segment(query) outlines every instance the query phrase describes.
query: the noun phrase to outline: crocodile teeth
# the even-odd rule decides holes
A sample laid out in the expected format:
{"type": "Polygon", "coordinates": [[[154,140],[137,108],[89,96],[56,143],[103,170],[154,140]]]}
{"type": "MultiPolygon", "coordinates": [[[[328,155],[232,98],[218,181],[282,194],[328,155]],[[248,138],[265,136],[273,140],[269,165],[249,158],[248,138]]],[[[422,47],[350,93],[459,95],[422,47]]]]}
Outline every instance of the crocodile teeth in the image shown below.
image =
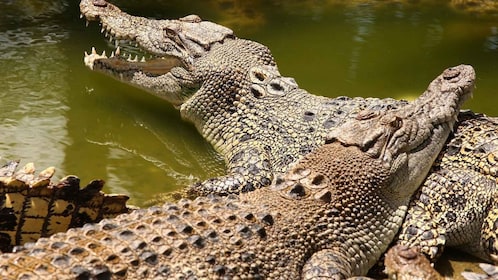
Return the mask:
{"type": "Polygon", "coordinates": [[[92,69],[93,69],[93,67],[95,60],[102,59],[106,59],[108,58],[106,55],[105,51],[102,52],[102,54],[98,54],[95,49],[96,48],[92,47],[92,50],[90,54],[88,54],[85,50],[85,54],[84,61],[85,65],[92,69]]]}
{"type": "Polygon", "coordinates": [[[142,63],[146,62],[146,60],[144,56],[142,56],[142,58],[140,62],[144,62],[142,63]]]}
{"type": "Polygon", "coordinates": [[[116,57],[117,56],[121,55],[120,54],[120,48],[118,45],[115,52],[116,57]]]}

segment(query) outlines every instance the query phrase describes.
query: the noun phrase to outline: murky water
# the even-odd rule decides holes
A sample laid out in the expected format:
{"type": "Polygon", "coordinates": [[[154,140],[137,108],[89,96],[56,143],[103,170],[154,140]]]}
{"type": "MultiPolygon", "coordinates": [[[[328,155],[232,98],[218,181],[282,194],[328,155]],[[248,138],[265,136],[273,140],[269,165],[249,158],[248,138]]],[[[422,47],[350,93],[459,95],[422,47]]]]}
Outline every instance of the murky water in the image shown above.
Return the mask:
{"type": "MultiPolygon", "coordinates": [[[[187,184],[224,173],[223,161],[199,135],[192,125],[181,120],[177,111],[167,103],[143,92],[88,70],[83,64],[83,52],[95,45],[99,50],[111,48],[100,33],[100,27],[95,23],[86,28],[84,20],[80,20],[77,1],[8,0],[0,2],[0,152],[3,160],[20,159],[24,162],[34,161],[40,169],[53,165],[57,167],[59,176],[76,173],[85,183],[94,178],[106,179],[108,192],[128,193],[132,198],[130,202],[140,205],[156,193],[177,189],[187,184]]],[[[331,1],[211,1],[199,0],[193,1],[123,0],[114,2],[130,13],[159,18],[175,18],[192,13],[233,28],[238,36],[258,41],[270,47],[277,61],[282,74],[294,77],[301,86],[313,93],[333,97],[338,95],[413,98],[421,93],[432,79],[446,67],[462,63],[472,64],[476,68],[478,79],[474,99],[465,106],[476,111],[498,116],[498,101],[495,96],[498,78],[498,15],[462,12],[450,8],[445,4],[338,5],[331,1]]]]}

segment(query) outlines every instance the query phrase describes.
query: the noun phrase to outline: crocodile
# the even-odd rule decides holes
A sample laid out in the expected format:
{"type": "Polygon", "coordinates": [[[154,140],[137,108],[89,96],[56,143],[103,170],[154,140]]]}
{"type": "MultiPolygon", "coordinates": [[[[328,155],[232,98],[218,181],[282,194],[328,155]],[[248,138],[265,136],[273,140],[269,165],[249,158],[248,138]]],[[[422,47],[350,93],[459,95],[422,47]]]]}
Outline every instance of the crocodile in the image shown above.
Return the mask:
{"type": "Polygon", "coordinates": [[[437,159],[424,183],[414,196],[411,202],[407,216],[398,239],[398,243],[407,246],[419,246],[426,255],[433,261],[437,260],[446,246],[454,247],[489,262],[498,263],[498,242],[497,238],[498,202],[498,189],[496,185],[498,178],[498,118],[492,118],[468,112],[459,114],[459,122],[450,138],[437,159]]]}
{"type": "Polygon", "coordinates": [[[101,191],[104,185],[104,180],[93,180],[85,187],[81,189],[79,178],[73,175],[66,176],[58,182],[52,182],[51,179],[55,171],[55,167],[50,167],[35,175],[34,163],[29,163],[17,171],[19,161],[12,161],[0,168],[0,251],[5,252],[10,252],[14,246],[35,241],[41,237],[46,237],[58,232],[62,232],[72,227],[80,227],[87,223],[100,221],[104,218],[114,217],[123,213],[128,213],[134,208],[125,204],[129,197],[125,195],[105,194],[101,191]]]}
{"type": "MultiPolygon", "coordinates": [[[[245,192],[267,185],[276,174],[286,171],[290,164],[324,143],[328,132],[350,119],[360,110],[368,109],[373,111],[406,106],[406,102],[388,99],[338,97],[328,98],[313,95],[298,87],[293,79],[281,76],[269,50],[261,44],[236,37],[231,30],[193,15],[176,20],[156,20],[128,15],[106,1],[83,0],[80,4],[82,15],[88,20],[101,22],[103,32],[113,40],[130,40],[155,57],[152,61],[121,58],[119,48],[108,57],[95,51],[85,55],[85,62],[90,68],[144,89],[170,102],[179,108],[181,116],[194,123],[202,135],[225,157],[228,173],[225,177],[211,179],[194,185],[189,191],[202,194],[214,192],[220,194],[245,192]]],[[[495,254],[497,246],[493,227],[495,218],[494,199],[496,186],[495,133],[498,124],[497,119],[462,111],[455,132],[431,170],[419,193],[413,199],[398,242],[408,246],[419,246],[434,262],[447,245],[461,247],[486,261],[493,261],[490,255],[495,254]],[[458,200],[463,197],[467,203],[458,206],[458,200]],[[444,196],[432,194],[444,190],[444,196]],[[439,209],[434,218],[433,209],[439,209]],[[480,230],[485,221],[487,225],[480,230]]]]}
{"type": "Polygon", "coordinates": [[[399,109],[364,110],[329,132],[326,143],[300,160],[268,187],[236,195],[220,196],[212,195],[132,212],[95,224],[90,224],[29,243],[14,252],[0,256],[0,276],[27,279],[39,277],[87,279],[129,278],[134,279],[230,279],[236,277],[252,279],[316,279],[320,278],[339,279],[366,274],[392,241],[402,223],[410,198],[424,179],[451,131],[462,103],[471,96],[475,77],[472,66],[463,65],[447,69],[432,82],[427,91],[414,101],[399,109]]]}

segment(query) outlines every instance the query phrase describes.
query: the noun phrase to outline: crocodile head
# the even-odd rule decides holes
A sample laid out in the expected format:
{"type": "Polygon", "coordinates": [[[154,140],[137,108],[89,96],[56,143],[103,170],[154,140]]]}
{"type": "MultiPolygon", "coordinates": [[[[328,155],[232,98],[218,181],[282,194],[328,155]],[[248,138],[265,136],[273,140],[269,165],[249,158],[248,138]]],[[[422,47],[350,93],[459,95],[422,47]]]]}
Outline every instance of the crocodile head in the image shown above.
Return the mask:
{"type": "Polygon", "coordinates": [[[221,43],[228,38],[234,38],[233,31],[227,28],[208,21],[202,21],[199,16],[191,15],[175,20],[156,20],[133,16],[123,12],[117,7],[103,0],[81,0],[80,5],[81,15],[89,21],[99,21],[102,27],[102,32],[117,42],[127,41],[138,47],[152,59],[125,57],[119,47],[108,56],[105,52],[98,54],[93,47],[91,53],[85,53],[84,63],[93,70],[103,72],[123,81],[139,87],[144,88],[176,105],[181,105],[199,86],[199,82],[188,73],[195,59],[208,52],[213,45],[221,43]]]}

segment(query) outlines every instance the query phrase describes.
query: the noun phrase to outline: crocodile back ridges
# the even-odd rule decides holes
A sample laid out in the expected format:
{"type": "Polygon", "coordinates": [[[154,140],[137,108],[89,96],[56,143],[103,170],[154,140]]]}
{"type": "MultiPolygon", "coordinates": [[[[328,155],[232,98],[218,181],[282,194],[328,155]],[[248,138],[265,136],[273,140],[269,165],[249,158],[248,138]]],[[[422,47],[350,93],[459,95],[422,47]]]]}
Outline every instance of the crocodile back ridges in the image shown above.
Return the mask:
{"type": "Polygon", "coordinates": [[[130,198],[126,195],[106,194],[101,191],[104,185],[104,180],[92,180],[85,188],[80,188],[80,179],[72,175],[64,177],[58,182],[52,182],[51,178],[56,170],[51,166],[35,175],[35,168],[33,163],[29,163],[19,170],[16,171],[19,161],[12,161],[0,169],[0,250],[4,252],[10,252],[13,246],[35,241],[39,238],[49,236],[57,232],[65,231],[71,227],[80,227],[89,222],[98,222],[104,218],[111,217],[130,211],[125,202],[130,198]]]}
{"type": "Polygon", "coordinates": [[[200,277],[228,277],[237,275],[242,277],[275,279],[281,277],[288,279],[297,279],[306,259],[317,250],[340,247],[347,252],[349,247],[349,261],[358,263],[363,274],[370,264],[359,261],[371,251],[378,251],[388,244],[385,239],[392,238],[402,218],[392,214],[397,211],[375,194],[388,182],[389,171],[354,147],[340,148],[338,153],[334,143],[319,148],[336,160],[321,157],[311,158],[314,164],[298,165],[274,186],[238,196],[219,197],[215,196],[204,197],[137,211],[76,229],[54,235],[26,245],[22,254],[3,254],[0,259],[0,274],[21,276],[98,277],[107,276],[151,279],[155,277],[173,278],[193,276],[200,277]],[[351,182],[354,173],[356,180],[351,182]]]}

